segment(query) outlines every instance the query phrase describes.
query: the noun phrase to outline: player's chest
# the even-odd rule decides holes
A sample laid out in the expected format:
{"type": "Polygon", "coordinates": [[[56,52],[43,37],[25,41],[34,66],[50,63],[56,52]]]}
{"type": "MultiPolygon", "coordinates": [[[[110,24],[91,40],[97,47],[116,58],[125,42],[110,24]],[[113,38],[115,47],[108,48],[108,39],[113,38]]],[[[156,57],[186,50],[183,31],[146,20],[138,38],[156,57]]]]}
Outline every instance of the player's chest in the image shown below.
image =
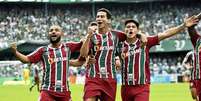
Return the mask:
{"type": "Polygon", "coordinates": [[[96,51],[107,50],[114,50],[116,41],[116,37],[114,35],[110,34],[105,34],[101,35],[97,34],[96,36],[95,34],[92,40],[92,43],[96,51]]]}
{"type": "Polygon", "coordinates": [[[122,52],[128,56],[131,56],[139,54],[142,52],[142,47],[141,49],[140,45],[134,44],[130,44],[128,45],[124,45],[123,49],[122,47],[122,52]]]}
{"type": "Polygon", "coordinates": [[[44,52],[43,57],[44,59],[48,61],[48,63],[53,64],[51,63],[56,63],[64,61],[67,61],[68,59],[69,56],[70,58],[70,53],[69,48],[61,48],[59,49],[50,49],[44,52]]]}

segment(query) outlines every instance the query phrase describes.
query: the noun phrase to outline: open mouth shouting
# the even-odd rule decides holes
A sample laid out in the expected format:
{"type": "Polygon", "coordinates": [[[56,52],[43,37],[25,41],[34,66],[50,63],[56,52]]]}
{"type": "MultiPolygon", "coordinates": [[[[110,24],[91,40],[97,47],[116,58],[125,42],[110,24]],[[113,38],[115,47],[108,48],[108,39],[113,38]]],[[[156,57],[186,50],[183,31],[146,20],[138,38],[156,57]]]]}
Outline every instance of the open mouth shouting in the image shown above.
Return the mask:
{"type": "Polygon", "coordinates": [[[51,35],[50,37],[52,41],[58,40],[56,39],[58,38],[57,35],[51,35]]]}
{"type": "Polygon", "coordinates": [[[103,23],[101,21],[97,21],[97,24],[100,25],[103,23]]]}
{"type": "Polygon", "coordinates": [[[131,35],[134,33],[132,32],[127,33],[130,35],[131,35]]]}

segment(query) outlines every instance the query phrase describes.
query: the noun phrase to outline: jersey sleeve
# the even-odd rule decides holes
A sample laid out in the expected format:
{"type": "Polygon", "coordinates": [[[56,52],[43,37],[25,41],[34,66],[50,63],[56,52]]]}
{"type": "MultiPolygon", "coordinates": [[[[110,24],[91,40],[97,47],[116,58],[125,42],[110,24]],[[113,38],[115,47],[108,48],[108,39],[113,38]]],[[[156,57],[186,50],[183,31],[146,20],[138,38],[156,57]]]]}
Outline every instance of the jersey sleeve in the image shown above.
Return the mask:
{"type": "Polygon", "coordinates": [[[44,47],[40,47],[33,52],[28,55],[28,59],[29,59],[31,63],[36,63],[40,61],[41,61],[43,52],[44,52],[44,47]]]}
{"type": "Polygon", "coordinates": [[[122,42],[126,40],[126,34],[124,32],[120,31],[112,31],[116,33],[117,37],[118,38],[120,42],[122,42]]]}
{"type": "Polygon", "coordinates": [[[72,42],[66,43],[69,48],[70,48],[71,52],[79,52],[80,49],[82,45],[82,41],[80,42],[72,42]]]}
{"type": "Polygon", "coordinates": [[[147,46],[151,47],[155,45],[158,45],[159,44],[159,40],[158,35],[156,35],[147,37],[148,39],[147,46]]]}
{"type": "Polygon", "coordinates": [[[201,37],[198,33],[198,32],[194,33],[189,33],[191,41],[194,47],[195,45],[196,47],[196,42],[200,37],[201,39],[201,37]]]}
{"type": "Polygon", "coordinates": [[[186,55],[183,60],[182,63],[183,64],[187,63],[188,57],[190,56],[186,55]]]}

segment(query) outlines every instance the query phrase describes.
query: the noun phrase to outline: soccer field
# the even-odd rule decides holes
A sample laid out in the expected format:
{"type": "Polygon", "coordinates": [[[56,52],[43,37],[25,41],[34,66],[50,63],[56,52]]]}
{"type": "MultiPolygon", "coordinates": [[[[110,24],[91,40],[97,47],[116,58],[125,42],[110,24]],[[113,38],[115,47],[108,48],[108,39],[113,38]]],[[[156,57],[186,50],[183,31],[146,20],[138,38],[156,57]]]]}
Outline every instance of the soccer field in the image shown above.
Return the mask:
{"type": "MultiPolygon", "coordinates": [[[[150,101],[193,101],[190,94],[188,84],[186,83],[180,83],[178,84],[152,84],[151,88],[151,92],[150,101]]],[[[31,92],[29,92],[29,87],[31,86],[0,86],[0,101],[37,101],[37,99],[39,94],[35,89],[31,92]]],[[[82,101],[83,91],[83,85],[73,85],[69,86],[71,87],[73,101],[82,101]]],[[[120,86],[118,86],[117,99],[116,101],[121,101],[120,90],[120,86]]]]}

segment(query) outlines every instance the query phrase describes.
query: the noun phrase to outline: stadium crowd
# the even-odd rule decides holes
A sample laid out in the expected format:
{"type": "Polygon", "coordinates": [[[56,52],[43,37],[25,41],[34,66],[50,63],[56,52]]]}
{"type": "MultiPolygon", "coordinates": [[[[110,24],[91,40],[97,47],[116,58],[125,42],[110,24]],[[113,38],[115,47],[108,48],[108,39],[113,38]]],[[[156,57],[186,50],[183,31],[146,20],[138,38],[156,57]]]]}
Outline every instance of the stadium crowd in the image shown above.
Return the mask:
{"type": "MultiPolygon", "coordinates": [[[[5,42],[14,41],[25,40],[23,39],[30,40],[45,40],[47,36],[47,32],[49,25],[54,24],[58,24],[62,26],[64,30],[65,34],[65,40],[67,41],[71,40],[78,41],[86,34],[86,30],[88,23],[94,20],[93,13],[95,10],[92,9],[91,5],[84,6],[78,5],[73,5],[53,6],[49,5],[43,6],[30,6],[32,7],[12,5],[9,7],[4,6],[0,6],[0,13],[1,11],[0,20],[0,42],[2,42],[0,48],[9,46],[5,42]]],[[[114,16],[112,24],[113,24],[113,28],[121,30],[123,23],[126,18],[132,18],[138,20],[141,24],[140,28],[145,32],[152,35],[162,31],[170,27],[180,24],[184,18],[192,14],[199,12],[201,9],[199,5],[198,6],[194,5],[188,6],[154,3],[149,4],[117,4],[113,5],[109,4],[106,4],[107,8],[110,9],[114,16]]],[[[189,38],[185,31],[183,33],[171,38],[175,39],[184,38],[189,38]]]]}

